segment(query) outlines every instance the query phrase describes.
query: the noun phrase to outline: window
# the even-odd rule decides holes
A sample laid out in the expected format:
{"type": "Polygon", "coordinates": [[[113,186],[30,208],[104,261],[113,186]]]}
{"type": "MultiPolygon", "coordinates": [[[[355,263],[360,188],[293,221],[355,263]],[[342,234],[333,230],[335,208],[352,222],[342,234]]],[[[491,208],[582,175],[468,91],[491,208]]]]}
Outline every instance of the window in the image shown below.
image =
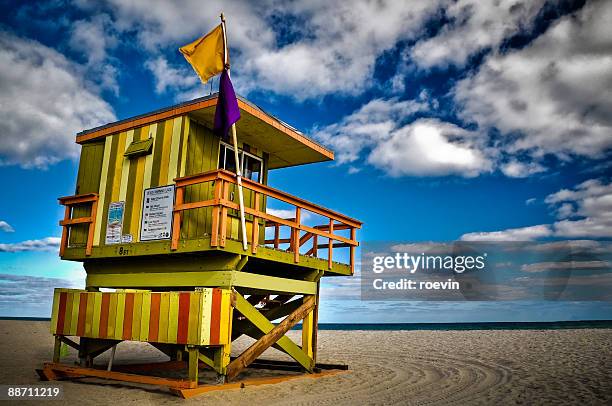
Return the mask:
{"type": "MultiPolygon", "coordinates": [[[[263,162],[261,158],[246,152],[239,150],[239,160],[241,163],[241,168],[243,177],[260,183],[262,182],[262,178],[263,162]]],[[[219,158],[219,168],[234,172],[235,172],[235,160],[233,147],[222,142],[221,144],[219,158]]]]}

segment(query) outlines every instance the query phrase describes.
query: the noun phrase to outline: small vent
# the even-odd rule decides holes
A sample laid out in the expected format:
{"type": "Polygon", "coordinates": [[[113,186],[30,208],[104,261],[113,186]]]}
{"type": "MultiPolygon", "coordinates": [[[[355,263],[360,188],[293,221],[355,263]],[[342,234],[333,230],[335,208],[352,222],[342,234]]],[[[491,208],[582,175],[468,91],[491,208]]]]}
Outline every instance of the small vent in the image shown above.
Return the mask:
{"type": "Polygon", "coordinates": [[[133,141],[129,146],[125,152],[124,156],[130,159],[150,154],[152,152],[153,142],[153,137],[148,139],[139,141],[133,141]]]}

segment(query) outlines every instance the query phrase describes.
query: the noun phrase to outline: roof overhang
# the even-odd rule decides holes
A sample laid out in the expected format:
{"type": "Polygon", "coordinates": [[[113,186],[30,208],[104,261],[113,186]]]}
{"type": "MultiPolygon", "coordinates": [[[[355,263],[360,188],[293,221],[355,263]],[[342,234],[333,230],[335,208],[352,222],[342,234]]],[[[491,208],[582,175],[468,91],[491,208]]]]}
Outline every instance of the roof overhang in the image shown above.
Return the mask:
{"type": "MultiPolygon", "coordinates": [[[[255,105],[243,98],[239,97],[238,104],[241,114],[241,118],[236,125],[239,140],[270,154],[269,163],[269,168],[272,169],[333,160],[334,153],[287,124],[268,114],[255,105]]],[[[217,93],[209,96],[197,99],[177,105],[81,132],[77,134],[76,142],[81,144],[94,140],[101,139],[109,135],[168,119],[184,115],[188,115],[208,127],[212,129],[215,109],[217,102],[217,93]]]]}

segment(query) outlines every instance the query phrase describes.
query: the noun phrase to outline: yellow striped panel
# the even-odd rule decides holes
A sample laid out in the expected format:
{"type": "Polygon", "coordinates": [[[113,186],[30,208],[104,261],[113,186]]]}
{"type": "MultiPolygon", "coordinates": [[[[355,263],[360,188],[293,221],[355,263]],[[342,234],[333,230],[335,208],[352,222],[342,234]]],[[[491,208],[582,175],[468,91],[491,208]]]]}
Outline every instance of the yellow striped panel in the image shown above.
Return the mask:
{"type": "Polygon", "coordinates": [[[116,340],[117,339],[121,340],[123,333],[123,327],[125,307],[125,301],[126,293],[116,293],[117,299],[117,307],[115,319],[115,332],[114,336],[116,340]]]}
{"type": "Polygon", "coordinates": [[[168,343],[177,343],[178,324],[179,304],[179,292],[170,292],[169,310],[168,327],[168,343]]]}
{"type": "Polygon", "coordinates": [[[130,159],[124,156],[125,151],[133,141],[134,134],[134,130],[129,130],[126,135],[126,139],[123,150],[118,150],[117,154],[121,157],[122,161],[122,165],[120,186],[119,197],[119,201],[126,201],[126,198],[128,186],[128,180],[130,163],[130,159]]]}
{"type": "Polygon", "coordinates": [[[189,134],[190,124],[190,120],[187,116],[183,119],[185,120],[183,132],[181,151],[182,151],[181,158],[180,167],[179,171],[181,177],[185,176],[186,165],[187,155],[187,145],[189,134]]]}
{"type": "Polygon", "coordinates": [[[115,172],[114,171],[113,183],[112,196],[110,200],[111,202],[119,201],[121,182],[123,175],[123,168],[124,158],[123,154],[127,147],[126,148],[127,132],[122,132],[117,135],[119,138],[116,154],[114,158],[115,172]]]}
{"type": "Polygon", "coordinates": [[[220,325],[220,330],[219,343],[228,343],[231,341],[230,337],[230,333],[228,330],[231,321],[230,314],[230,290],[221,290],[220,325]]]}
{"type": "Polygon", "coordinates": [[[154,123],[149,127],[148,138],[154,138],[154,144],[152,149],[152,153],[145,156],[144,178],[143,183],[143,189],[147,189],[151,187],[152,171],[153,162],[155,157],[155,144],[157,141],[155,138],[156,133],[158,124],[154,123]]]}
{"type": "Polygon", "coordinates": [[[102,292],[93,292],[93,316],[92,323],[93,321],[92,330],[92,337],[97,338],[99,337],[99,333],[100,321],[101,312],[102,292]]]}
{"type": "Polygon", "coordinates": [[[57,323],[58,317],[60,297],[60,290],[56,288],[55,290],[54,288],[54,294],[52,308],[51,316],[50,329],[51,334],[56,334],[57,323]]]}
{"type": "Polygon", "coordinates": [[[114,292],[110,294],[109,307],[107,326],[107,337],[112,339],[115,335],[115,324],[117,305],[117,296],[114,292]]]}
{"type": "Polygon", "coordinates": [[[84,331],[84,335],[88,337],[92,337],[93,320],[94,306],[94,292],[87,292],[86,312],[85,327],[84,331]]]}
{"type": "Polygon", "coordinates": [[[172,131],[170,157],[168,169],[168,175],[167,184],[175,184],[174,180],[178,174],[178,164],[180,145],[180,134],[182,119],[182,117],[178,117],[173,120],[173,127],[172,131]]]}
{"type": "Polygon", "coordinates": [[[212,288],[204,288],[201,293],[202,299],[201,322],[200,343],[203,345],[210,343],[210,327],[211,321],[212,299],[212,288]]]}
{"type": "Polygon", "coordinates": [[[104,152],[103,159],[99,189],[99,194],[98,209],[96,214],[93,245],[97,246],[100,244],[102,223],[103,209],[104,208],[107,179],[109,168],[110,157],[112,146],[113,136],[108,136],[105,140],[104,152]]]}
{"type": "MultiPolygon", "coordinates": [[[[139,341],[147,341],[148,337],[150,318],[151,294],[150,292],[142,293],[142,306],[141,317],[140,334],[139,341]]],[[[135,336],[134,339],[138,339],[135,336]]]]}
{"type": "Polygon", "coordinates": [[[166,120],[164,123],[164,133],[162,149],[161,153],[160,168],[159,186],[168,184],[168,174],[172,136],[173,120],[166,120]]]}
{"type": "Polygon", "coordinates": [[[80,298],[80,294],[78,291],[72,293],[73,297],[72,302],[72,311],[69,335],[76,335],[76,333],[78,325],[78,318],[80,298]]]}
{"type": "Polygon", "coordinates": [[[141,319],[142,307],[142,293],[134,293],[134,302],[132,314],[132,326],[131,339],[138,340],[140,336],[141,319]]]}
{"type": "Polygon", "coordinates": [[[159,321],[158,338],[159,342],[168,342],[168,326],[169,308],[169,304],[170,292],[162,292],[160,298],[160,312],[159,321]]]}
{"type": "Polygon", "coordinates": [[[199,341],[198,337],[200,332],[199,325],[200,318],[201,298],[201,292],[192,292],[190,295],[189,324],[188,322],[188,339],[187,339],[189,343],[198,343],[199,341]]]}

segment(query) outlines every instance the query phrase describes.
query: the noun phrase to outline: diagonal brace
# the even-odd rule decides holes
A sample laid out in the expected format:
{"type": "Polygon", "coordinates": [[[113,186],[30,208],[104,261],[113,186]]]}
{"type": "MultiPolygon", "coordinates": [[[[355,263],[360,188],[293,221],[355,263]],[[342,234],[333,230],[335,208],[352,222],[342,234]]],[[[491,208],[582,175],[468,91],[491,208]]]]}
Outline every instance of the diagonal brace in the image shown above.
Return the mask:
{"type": "Polygon", "coordinates": [[[241,313],[263,332],[265,335],[253,344],[238,357],[229,364],[227,368],[227,378],[230,379],[237,375],[258,357],[267,349],[274,344],[278,345],[307,370],[312,371],[314,367],[314,360],[304,353],[300,347],[284,335],[288,331],[307,315],[315,305],[315,296],[308,296],[304,303],[292,313],[285,318],[282,322],[275,326],[241,295],[236,292],[236,298],[235,307],[241,313]]]}

